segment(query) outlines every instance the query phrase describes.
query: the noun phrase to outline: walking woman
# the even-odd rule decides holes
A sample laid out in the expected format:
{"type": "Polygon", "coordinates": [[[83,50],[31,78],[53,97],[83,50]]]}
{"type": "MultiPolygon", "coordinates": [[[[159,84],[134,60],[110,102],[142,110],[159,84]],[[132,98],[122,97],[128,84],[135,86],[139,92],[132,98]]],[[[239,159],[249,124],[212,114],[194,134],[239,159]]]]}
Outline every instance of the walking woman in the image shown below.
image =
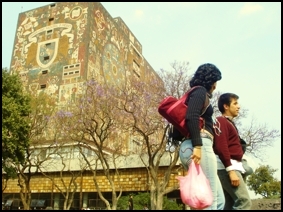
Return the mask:
{"type": "MultiPolygon", "coordinates": [[[[192,159],[195,163],[200,165],[204,173],[209,180],[213,195],[213,204],[204,210],[223,210],[225,202],[225,199],[221,184],[217,174],[217,163],[216,156],[213,150],[214,127],[216,127],[216,120],[213,116],[213,108],[209,103],[207,108],[203,108],[212,96],[212,94],[216,87],[217,82],[222,78],[220,70],[215,65],[208,63],[200,65],[196,71],[190,82],[190,87],[199,86],[199,87],[193,90],[186,101],[189,109],[186,115],[186,125],[190,134],[190,137],[183,141],[179,151],[180,159],[186,171],[192,159]],[[204,121],[204,127],[200,130],[199,121],[200,116],[204,121]]],[[[216,128],[216,133],[221,133],[216,128]]]]}

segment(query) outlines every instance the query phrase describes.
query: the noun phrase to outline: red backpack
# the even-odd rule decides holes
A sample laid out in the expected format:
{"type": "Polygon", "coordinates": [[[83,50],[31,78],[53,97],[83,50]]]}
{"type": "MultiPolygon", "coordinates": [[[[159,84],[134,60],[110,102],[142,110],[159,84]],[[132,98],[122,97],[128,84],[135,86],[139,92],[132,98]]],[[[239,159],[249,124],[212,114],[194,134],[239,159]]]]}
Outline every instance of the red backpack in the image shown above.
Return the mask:
{"type": "MultiPolygon", "coordinates": [[[[198,86],[194,86],[184,95],[179,99],[175,98],[176,97],[169,96],[163,99],[159,105],[158,110],[159,113],[170,123],[181,133],[184,137],[189,138],[189,133],[187,127],[186,128],[185,118],[187,110],[187,106],[185,102],[188,96],[195,88],[200,87],[198,86]]],[[[201,130],[204,126],[204,119],[200,117],[200,121],[199,124],[201,130]]],[[[204,109],[201,115],[204,113],[208,105],[209,105],[209,101],[208,97],[207,97],[204,109]]]]}

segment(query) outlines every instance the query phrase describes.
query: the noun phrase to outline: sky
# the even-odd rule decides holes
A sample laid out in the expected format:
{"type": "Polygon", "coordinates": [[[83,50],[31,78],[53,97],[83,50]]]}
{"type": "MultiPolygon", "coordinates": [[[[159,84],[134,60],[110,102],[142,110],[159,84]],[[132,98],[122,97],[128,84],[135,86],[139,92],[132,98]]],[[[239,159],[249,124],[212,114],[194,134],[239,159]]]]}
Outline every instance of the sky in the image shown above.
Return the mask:
{"type": "MultiPolygon", "coordinates": [[[[215,64],[220,70],[223,78],[217,82],[217,91],[223,92],[232,92],[238,94],[241,107],[249,110],[248,116],[243,122],[248,128],[252,119],[256,119],[256,125],[267,125],[269,129],[277,129],[281,135],[281,2],[229,2],[223,3],[213,2],[209,3],[199,2],[168,2],[164,3],[150,2],[101,2],[112,17],[121,17],[142,46],[142,54],[156,72],[162,69],[171,70],[170,64],[174,62],[189,62],[190,71],[192,75],[199,65],[209,62],[215,64]]],[[[9,68],[10,64],[19,13],[23,12],[53,3],[54,2],[2,2],[2,68],[9,68]]],[[[278,170],[274,176],[281,181],[281,136],[274,141],[274,146],[266,148],[265,153],[260,160],[251,157],[251,164],[256,168],[258,164],[269,165],[273,168],[278,170]]]]}

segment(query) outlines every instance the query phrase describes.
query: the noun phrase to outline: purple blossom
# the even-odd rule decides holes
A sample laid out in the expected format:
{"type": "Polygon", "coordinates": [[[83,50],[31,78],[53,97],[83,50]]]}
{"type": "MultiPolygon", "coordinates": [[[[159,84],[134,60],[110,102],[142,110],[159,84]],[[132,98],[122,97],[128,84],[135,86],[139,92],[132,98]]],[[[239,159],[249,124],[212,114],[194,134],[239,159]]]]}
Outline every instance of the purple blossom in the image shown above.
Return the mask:
{"type": "Polygon", "coordinates": [[[63,111],[61,110],[57,112],[57,116],[61,117],[62,118],[67,117],[71,117],[74,115],[72,113],[68,111],[63,111]]]}

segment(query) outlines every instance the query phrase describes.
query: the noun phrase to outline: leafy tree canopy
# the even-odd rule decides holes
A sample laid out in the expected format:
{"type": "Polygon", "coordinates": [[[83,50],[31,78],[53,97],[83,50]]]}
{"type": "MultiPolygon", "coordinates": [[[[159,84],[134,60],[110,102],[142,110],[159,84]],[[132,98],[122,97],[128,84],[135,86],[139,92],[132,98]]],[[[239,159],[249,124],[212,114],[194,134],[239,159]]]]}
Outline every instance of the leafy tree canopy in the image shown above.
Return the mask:
{"type": "Polygon", "coordinates": [[[254,173],[249,176],[247,180],[247,184],[250,190],[254,190],[255,194],[259,194],[265,198],[277,198],[281,197],[281,181],[279,181],[273,176],[274,174],[277,170],[276,169],[272,169],[269,165],[261,165],[260,167],[256,169],[254,173]]]}
{"type": "Polygon", "coordinates": [[[22,83],[19,76],[15,74],[10,74],[8,70],[2,67],[2,168],[7,167],[7,159],[14,161],[12,162],[21,163],[25,158],[25,150],[28,146],[29,143],[28,134],[30,126],[27,117],[30,112],[30,104],[29,106],[30,99],[29,95],[24,93],[23,90],[22,83]]]}

